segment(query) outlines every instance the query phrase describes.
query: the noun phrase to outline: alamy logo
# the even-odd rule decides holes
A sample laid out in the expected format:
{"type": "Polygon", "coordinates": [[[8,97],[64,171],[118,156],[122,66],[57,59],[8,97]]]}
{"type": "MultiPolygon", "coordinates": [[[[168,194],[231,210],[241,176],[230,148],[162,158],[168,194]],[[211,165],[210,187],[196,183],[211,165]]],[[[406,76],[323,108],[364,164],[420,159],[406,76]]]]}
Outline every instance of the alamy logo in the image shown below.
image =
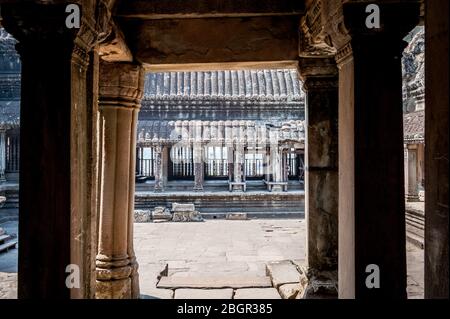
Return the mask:
{"type": "Polygon", "coordinates": [[[365,13],[370,13],[366,18],[365,23],[367,28],[371,29],[376,28],[376,29],[380,28],[380,9],[378,5],[374,4],[368,4],[366,8],[365,13]]]}
{"type": "Polygon", "coordinates": [[[366,266],[365,272],[370,274],[366,277],[366,279],[365,283],[367,288],[371,289],[376,288],[380,288],[380,270],[378,265],[374,264],[370,264],[366,266]]]}
{"type": "Polygon", "coordinates": [[[65,13],[69,13],[65,21],[66,27],[70,29],[75,28],[80,28],[80,10],[79,5],[75,4],[70,4],[66,6],[65,13]]]}
{"type": "Polygon", "coordinates": [[[66,287],[70,289],[75,288],[80,288],[80,270],[78,265],[74,264],[70,264],[66,266],[65,272],[70,274],[66,277],[65,285],[66,283],[66,287]]]}

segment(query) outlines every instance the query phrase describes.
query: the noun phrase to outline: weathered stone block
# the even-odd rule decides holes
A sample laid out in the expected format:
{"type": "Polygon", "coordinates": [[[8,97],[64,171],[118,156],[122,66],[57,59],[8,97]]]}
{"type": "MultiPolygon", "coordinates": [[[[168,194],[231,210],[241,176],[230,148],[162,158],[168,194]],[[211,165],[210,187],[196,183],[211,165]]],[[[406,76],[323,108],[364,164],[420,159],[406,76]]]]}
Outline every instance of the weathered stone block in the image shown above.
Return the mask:
{"type": "Polygon", "coordinates": [[[278,289],[279,293],[283,299],[295,299],[295,298],[300,290],[300,283],[293,283],[289,284],[285,284],[281,285],[278,289]]]}
{"type": "Polygon", "coordinates": [[[248,220],[247,213],[230,213],[226,215],[226,219],[229,220],[248,220]]]}
{"type": "Polygon", "coordinates": [[[135,210],[134,213],[134,222],[139,223],[151,222],[151,217],[152,215],[150,211],[148,210],[135,210]]]}
{"type": "Polygon", "coordinates": [[[168,209],[164,207],[154,207],[156,208],[152,211],[151,216],[154,221],[157,220],[170,220],[172,219],[172,215],[168,209]]]}
{"type": "Polygon", "coordinates": [[[172,221],[175,222],[202,222],[203,220],[202,216],[201,215],[198,211],[178,211],[173,213],[172,221]]]}
{"type": "Polygon", "coordinates": [[[290,260],[283,261],[271,262],[266,265],[266,274],[271,278],[273,286],[278,289],[281,285],[291,283],[298,283],[300,278],[300,274],[297,269],[296,265],[294,265],[290,260]]]}
{"type": "Polygon", "coordinates": [[[174,212],[195,211],[195,207],[193,203],[172,203],[172,211],[174,212]]]}

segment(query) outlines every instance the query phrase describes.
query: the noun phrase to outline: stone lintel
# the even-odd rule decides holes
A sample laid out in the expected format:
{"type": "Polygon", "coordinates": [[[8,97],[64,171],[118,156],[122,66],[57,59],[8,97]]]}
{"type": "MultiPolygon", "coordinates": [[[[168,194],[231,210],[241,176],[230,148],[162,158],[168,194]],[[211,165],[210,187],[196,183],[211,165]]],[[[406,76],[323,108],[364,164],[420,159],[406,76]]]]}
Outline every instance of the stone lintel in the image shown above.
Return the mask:
{"type": "Polygon", "coordinates": [[[262,61],[295,61],[298,56],[298,16],[267,16],[266,17],[234,18],[177,19],[145,20],[131,23],[127,20],[122,21],[120,26],[126,37],[128,43],[134,43],[133,47],[129,47],[138,62],[148,65],[211,63],[255,62],[262,61]]]}
{"type": "Polygon", "coordinates": [[[117,10],[117,16],[123,18],[156,19],[179,18],[238,17],[258,16],[269,15],[301,15],[304,11],[304,4],[302,1],[278,0],[254,0],[238,2],[230,1],[192,0],[187,2],[182,0],[169,0],[157,1],[136,0],[132,1],[127,1],[119,4],[117,10]]]}

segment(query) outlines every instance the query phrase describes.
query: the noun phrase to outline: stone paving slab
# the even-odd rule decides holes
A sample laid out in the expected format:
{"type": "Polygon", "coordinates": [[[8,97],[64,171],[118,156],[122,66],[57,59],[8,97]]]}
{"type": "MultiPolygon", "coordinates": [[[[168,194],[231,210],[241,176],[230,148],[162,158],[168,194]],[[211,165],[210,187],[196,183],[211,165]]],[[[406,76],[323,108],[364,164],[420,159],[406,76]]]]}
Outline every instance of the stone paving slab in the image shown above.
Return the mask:
{"type": "Polygon", "coordinates": [[[235,292],[234,299],[281,299],[281,298],[279,294],[275,288],[251,288],[247,289],[237,289],[235,292]]]}
{"type": "Polygon", "coordinates": [[[261,288],[268,287],[272,287],[272,285],[269,277],[255,276],[249,276],[245,274],[239,275],[213,276],[188,276],[184,277],[180,276],[174,277],[175,276],[164,277],[158,282],[157,287],[162,288],[174,289],[181,288],[221,288],[245,288],[256,287],[261,288]]]}
{"type": "Polygon", "coordinates": [[[273,286],[278,289],[281,285],[291,283],[298,283],[300,280],[300,274],[297,270],[297,267],[289,259],[284,261],[274,262],[269,262],[266,266],[266,274],[271,278],[273,286]]]}
{"type": "Polygon", "coordinates": [[[174,299],[232,299],[233,295],[233,289],[228,288],[226,289],[185,289],[176,289],[175,292],[174,299]]]}

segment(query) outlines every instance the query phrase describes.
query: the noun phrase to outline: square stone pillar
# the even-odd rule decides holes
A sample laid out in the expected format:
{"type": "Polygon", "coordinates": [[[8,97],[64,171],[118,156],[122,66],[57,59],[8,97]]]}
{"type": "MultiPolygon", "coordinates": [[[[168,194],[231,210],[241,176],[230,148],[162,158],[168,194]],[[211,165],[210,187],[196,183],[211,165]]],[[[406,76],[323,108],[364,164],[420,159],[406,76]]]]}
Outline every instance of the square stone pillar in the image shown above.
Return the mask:
{"type": "Polygon", "coordinates": [[[338,71],[334,57],[301,57],[299,61],[299,69],[306,93],[305,150],[305,214],[307,225],[307,266],[310,272],[325,275],[321,278],[331,289],[327,289],[327,294],[337,297],[338,236],[338,117],[338,71]]]}
{"type": "Polygon", "coordinates": [[[163,145],[161,157],[162,163],[161,162],[162,176],[162,183],[163,189],[167,186],[168,180],[168,175],[169,155],[169,148],[167,145],[163,145]]]}
{"type": "Polygon", "coordinates": [[[79,29],[67,29],[65,22],[67,15],[65,11],[66,4],[28,2],[18,4],[12,3],[2,4],[2,26],[19,41],[17,48],[21,58],[22,71],[21,76],[20,170],[19,215],[20,241],[18,267],[18,298],[42,298],[46,299],[87,298],[92,296],[91,278],[93,274],[91,254],[95,254],[95,244],[92,240],[92,230],[96,228],[96,198],[94,193],[96,176],[92,174],[98,157],[90,151],[95,147],[95,108],[96,98],[91,85],[90,70],[96,62],[91,52],[98,40],[107,10],[95,13],[94,6],[83,7],[83,18],[79,29]],[[66,267],[70,265],[78,268],[80,277],[79,288],[66,286],[66,267]]]}
{"type": "Polygon", "coordinates": [[[157,145],[154,147],[154,151],[155,159],[154,157],[155,163],[155,170],[154,177],[155,175],[154,190],[156,192],[162,192],[164,188],[163,181],[163,148],[161,145],[157,145]]]}
{"type": "Polygon", "coordinates": [[[240,143],[236,141],[234,151],[234,155],[233,178],[232,191],[236,191],[240,192],[245,190],[244,183],[245,185],[245,178],[244,174],[245,174],[244,168],[245,156],[244,146],[240,143]]]}
{"type": "Polygon", "coordinates": [[[449,298],[449,166],[449,71],[449,21],[448,17],[449,7],[449,0],[426,0],[425,5],[425,110],[425,235],[425,298],[449,298]]]}
{"type": "Polygon", "coordinates": [[[144,76],[144,69],[139,65],[128,63],[114,63],[102,62],[100,66],[100,96],[99,101],[100,121],[102,128],[101,147],[102,153],[100,201],[99,235],[97,261],[97,283],[96,298],[139,298],[138,266],[133,247],[133,221],[134,216],[135,168],[136,132],[138,113],[143,92],[144,76]]]}
{"type": "Polygon", "coordinates": [[[6,146],[5,133],[6,133],[4,129],[0,129],[0,182],[3,181],[5,181],[5,177],[6,159],[6,146]]]}
{"type": "Polygon", "coordinates": [[[401,56],[406,43],[402,40],[406,35],[419,21],[419,3],[414,1],[397,3],[379,1],[380,17],[380,28],[369,28],[366,24],[366,3],[346,2],[330,22],[331,25],[341,25],[332,32],[332,42],[338,50],[336,55],[339,71],[339,245],[338,271],[339,275],[339,298],[406,298],[406,258],[403,129],[401,56]]]}
{"type": "Polygon", "coordinates": [[[204,177],[204,163],[203,146],[200,142],[198,143],[194,143],[193,148],[194,171],[194,191],[202,191],[203,189],[204,177]]]}
{"type": "Polygon", "coordinates": [[[406,149],[407,153],[407,168],[406,172],[407,176],[406,180],[407,184],[405,188],[406,188],[406,200],[409,202],[415,202],[419,201],[418,186],[417,173],[418,151],[416,145],[410,145],[408,144],[406,149]]]}
{"type": "MultiPolygon", "coordinates": [[[[272,181],[278,183],[283,182],[283,176],[282,161],[283,157],[281,148],[276,144],[272,144],[270,148],[270,165],[272,169],[272,181]]],[[[271,187],[272,192],[280,192],[282,191],[282,187],[280,184],[276,184],[271,187]]]]}

